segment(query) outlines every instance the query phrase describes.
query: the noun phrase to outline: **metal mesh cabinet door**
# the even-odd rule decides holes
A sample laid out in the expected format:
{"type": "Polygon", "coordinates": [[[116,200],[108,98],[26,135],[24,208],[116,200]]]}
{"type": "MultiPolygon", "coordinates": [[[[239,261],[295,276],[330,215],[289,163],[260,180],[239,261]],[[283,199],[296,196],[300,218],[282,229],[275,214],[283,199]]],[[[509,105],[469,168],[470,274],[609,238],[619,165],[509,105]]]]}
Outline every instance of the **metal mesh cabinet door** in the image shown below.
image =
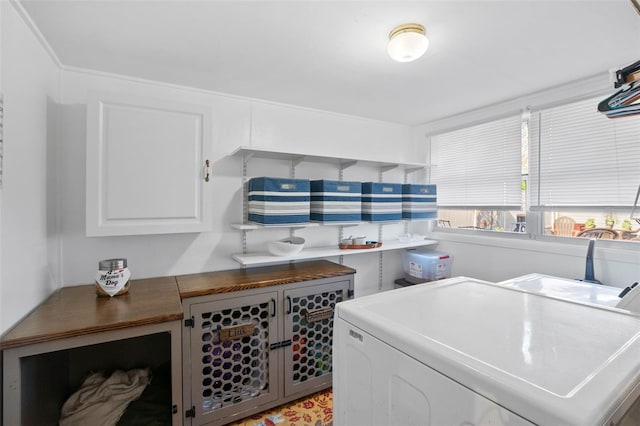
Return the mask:
{"type": "Polygon", "coordinates": [[[191,356],[191,396],[193,411],[192,425],[203,424],[234,416],[239,419],[244,411],[274,400],[278,397],[277,354],[270,351],[270,344],[277,339],[276,301],[278,292],[266,293],[193,304],[190,308],[190,314],[194,320],[194,326],[191,332],[190,346],[191,356]]]}
{"type": "Polygon", "coordinates": [[[323,284],[319,284],[284,291],[284,307],[285,311],[284,326],[284,339],[291,339],[292,345],[285,348],[284,372],[285,376],[285,396],[304,392],[308,393],[315,388],[325,387],[331,383],[333,316],[335,305],[343,300],[347,300],[350,281],[346,280],[323,284]]]}

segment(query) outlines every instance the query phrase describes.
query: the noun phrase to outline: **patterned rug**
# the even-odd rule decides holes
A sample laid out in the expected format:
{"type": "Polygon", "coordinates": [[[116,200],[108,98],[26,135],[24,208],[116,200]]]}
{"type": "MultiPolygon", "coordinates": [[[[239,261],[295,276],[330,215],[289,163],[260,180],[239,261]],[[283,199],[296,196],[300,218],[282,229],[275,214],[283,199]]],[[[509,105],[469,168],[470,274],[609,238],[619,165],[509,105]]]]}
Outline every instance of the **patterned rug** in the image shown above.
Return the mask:
{"type": "Polygon", "coordinates": [[[300,399],[264,412],[250,416],[238,422],[233,423],[228,426],[331,426],[333,418],[332,401],[332,390],[328,389],[300,399]]]}

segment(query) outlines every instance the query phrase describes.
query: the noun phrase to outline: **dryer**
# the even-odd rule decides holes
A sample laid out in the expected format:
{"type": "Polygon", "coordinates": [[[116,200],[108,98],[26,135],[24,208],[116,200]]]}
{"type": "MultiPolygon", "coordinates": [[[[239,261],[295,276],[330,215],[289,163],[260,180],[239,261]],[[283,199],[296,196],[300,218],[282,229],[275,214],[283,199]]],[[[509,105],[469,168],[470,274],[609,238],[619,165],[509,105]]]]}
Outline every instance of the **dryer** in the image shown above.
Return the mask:
{"type": "Polygon", "coordinates": [[[334,321],[334,419],[336,426],[375,425],[640,425],[640,317],[618,309],[552,297],[515,288],[464,277],[457,277],[426,285],[413,286],[342,302],[337,305],[334,321]]]}

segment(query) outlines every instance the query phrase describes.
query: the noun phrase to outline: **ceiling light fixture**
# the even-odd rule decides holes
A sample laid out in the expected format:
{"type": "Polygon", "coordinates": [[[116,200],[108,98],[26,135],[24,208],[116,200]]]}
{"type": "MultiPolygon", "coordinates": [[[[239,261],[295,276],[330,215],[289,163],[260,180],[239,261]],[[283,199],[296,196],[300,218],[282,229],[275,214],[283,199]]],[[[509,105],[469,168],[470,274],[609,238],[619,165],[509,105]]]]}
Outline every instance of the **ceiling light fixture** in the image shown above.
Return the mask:
{"type": "Polygon", "coordinates": [[[390,32],[389,37],[388,52],[392,59],[401,62],[409,62],[419,58],[426,52],[429,42],[425,35],[425,30],[422,25],[415,23],[399,25],[390,32]]]}

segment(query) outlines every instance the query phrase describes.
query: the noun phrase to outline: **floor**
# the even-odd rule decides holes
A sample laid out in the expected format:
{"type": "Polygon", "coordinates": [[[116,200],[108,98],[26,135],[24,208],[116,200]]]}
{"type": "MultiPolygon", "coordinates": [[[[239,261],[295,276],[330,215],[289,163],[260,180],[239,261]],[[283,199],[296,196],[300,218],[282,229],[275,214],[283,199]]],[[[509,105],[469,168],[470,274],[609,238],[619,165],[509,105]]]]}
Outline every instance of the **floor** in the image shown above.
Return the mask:
{"type": "Polygon", "coordinates": [[[233,423],[228,426],[272,426],[276,425],[285,426],[331,426],[333,418],[332,402],[332,390],[329,389],[312,394],[306,397],[255,415],[250,416],[238,422],[233,423]]]}

